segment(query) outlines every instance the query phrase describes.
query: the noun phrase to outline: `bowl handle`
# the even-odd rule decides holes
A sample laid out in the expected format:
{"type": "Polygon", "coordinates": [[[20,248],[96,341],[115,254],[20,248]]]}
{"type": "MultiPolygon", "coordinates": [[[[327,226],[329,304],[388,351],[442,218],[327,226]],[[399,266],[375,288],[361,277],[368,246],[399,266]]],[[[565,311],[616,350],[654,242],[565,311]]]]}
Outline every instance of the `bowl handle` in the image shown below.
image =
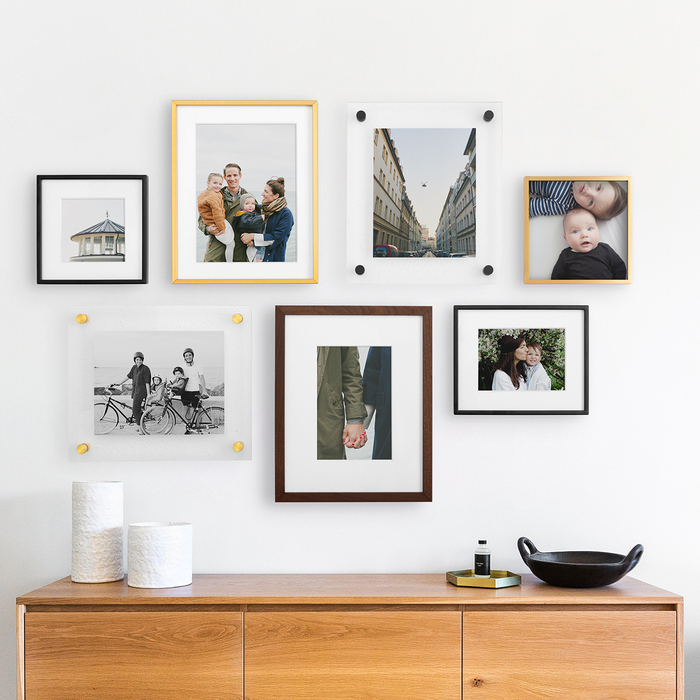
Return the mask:
{"type": "Polygon", "coordinates": [[[623,575],[625,575],[631,571],[635,567],[639,561],[643,553],[644,547],[640,544],[636,544],[625,558],[622,563],[625,567],[625,571],[623,575]]]}
{"type": "Polygon", "coordinates": [[[522,558],[525,563],[528,564],[528,561],[531,554],[538,553],[537,549],[530,539],[524,537],[520,537],[517,543],[518,548],[522,558]],[[526,550],[529,549],[529,552],[526,550]]]}

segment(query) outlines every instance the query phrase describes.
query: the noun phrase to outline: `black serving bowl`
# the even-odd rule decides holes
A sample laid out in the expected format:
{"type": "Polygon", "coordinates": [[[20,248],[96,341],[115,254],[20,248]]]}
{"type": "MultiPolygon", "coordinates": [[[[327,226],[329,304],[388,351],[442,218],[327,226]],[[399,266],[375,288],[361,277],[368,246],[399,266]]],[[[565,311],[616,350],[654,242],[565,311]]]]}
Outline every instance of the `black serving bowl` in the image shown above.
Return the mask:
{"type": "Polygon", "coordinates": [[[534,575],[543,581],[555,586],[579,588],[593,588],[609,585],[619,580],[636,566],[644,550],[641,544],[636,545],[627,556],[612,553],[588,551],[540,552],[527,537],[521,537],[518,541],[518,548],[525,563],[534,575]]]}

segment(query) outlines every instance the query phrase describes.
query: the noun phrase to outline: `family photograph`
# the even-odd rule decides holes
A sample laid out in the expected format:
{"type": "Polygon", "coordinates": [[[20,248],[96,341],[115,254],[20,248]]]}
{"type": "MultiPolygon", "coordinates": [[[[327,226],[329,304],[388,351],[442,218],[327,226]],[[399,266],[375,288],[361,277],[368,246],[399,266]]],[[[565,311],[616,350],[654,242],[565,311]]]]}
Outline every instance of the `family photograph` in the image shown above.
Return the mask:
{"type": "Polygon", "coordinates": [[[629,280],[629,244],[630,240],[629,193],[630,182],[622,179],[592,180],[580,180],[561,178],[546,180],[526,178],[526,236],[528,252],[528,281],[544,280],[563,283],[625,282],[629,280]]]}
{"type": "Polygon", "coordinates": [[[95,334],[93,395],[95,435],[206,435],[223,433],[225,385],[224,378],[224,338],[221,332],[154,331],[150,332],[101,332],[95,334]]]}
{"type": "Polygon", "coordinates": [[[478,391],[560,391],[565,389],[565,329],[478,329],[478,391]]]}
{"type": "Polygon", "coordinates": [[[246,263],[297,262],[297,252],[295,225],[296,205],[296,126],[292,124],[196,124],[196,204],[197,209],[196,262],[235,262],[246,263]]]}

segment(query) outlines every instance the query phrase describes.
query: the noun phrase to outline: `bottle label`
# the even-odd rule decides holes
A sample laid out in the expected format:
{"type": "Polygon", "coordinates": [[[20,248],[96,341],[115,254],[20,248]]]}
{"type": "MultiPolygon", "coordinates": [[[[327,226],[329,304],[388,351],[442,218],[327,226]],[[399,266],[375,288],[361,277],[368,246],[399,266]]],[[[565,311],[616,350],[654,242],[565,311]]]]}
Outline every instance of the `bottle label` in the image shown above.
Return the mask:
{"type": "Polygon", "coordinates": [[[478,576],[490,576],[490,554],[479,554],[475,554],[475,559],[474,574],[478,576]]]}

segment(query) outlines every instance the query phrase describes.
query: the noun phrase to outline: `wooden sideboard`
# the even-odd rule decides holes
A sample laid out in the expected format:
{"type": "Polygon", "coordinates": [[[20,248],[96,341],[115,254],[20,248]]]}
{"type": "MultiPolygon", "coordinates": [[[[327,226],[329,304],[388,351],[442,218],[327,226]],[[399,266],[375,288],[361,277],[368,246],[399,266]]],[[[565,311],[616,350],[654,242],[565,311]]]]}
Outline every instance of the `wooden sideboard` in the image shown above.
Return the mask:
{"type": "Polygon", "coordinates": [[[297,700],[471,700],[683,700],[682,597],[629,578],[601,589],[567,589],[548,586],[530,575],[523,575],[522,586],[497,590],[458,588],[446,582],[443,574],[404,575],[196,575],[191,586],[169,589],[133,589],[124,581],[105,584],[73,584],[68,577],[17,598],[18,700],[297,700]]]}

